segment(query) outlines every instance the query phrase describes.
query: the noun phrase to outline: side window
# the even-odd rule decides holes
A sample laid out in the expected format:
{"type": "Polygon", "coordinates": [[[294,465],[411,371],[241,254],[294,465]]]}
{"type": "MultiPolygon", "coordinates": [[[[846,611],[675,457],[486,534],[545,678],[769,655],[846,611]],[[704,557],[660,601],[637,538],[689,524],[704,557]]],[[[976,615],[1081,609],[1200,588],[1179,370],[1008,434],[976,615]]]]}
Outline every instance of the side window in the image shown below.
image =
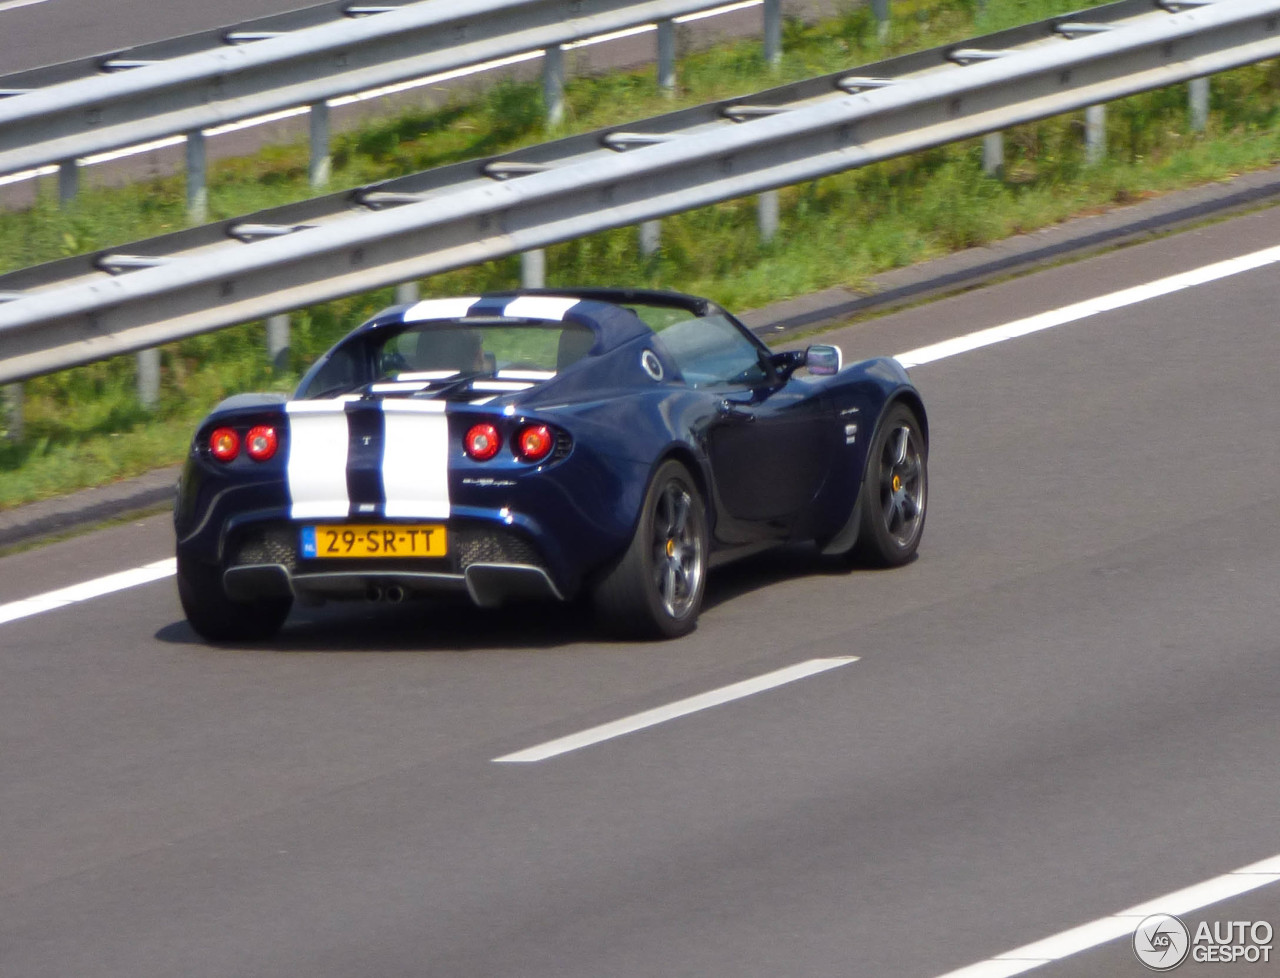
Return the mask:
{"type": "Polygon", "coordinates": [[[657,342],[668,356],[677,364],[686,383],[694,387],[725,385],[757,386],[769,380],[769,372],[762,360],[759,348],[730,321],[722,316],[709,316],[677,322],[657,332],[657,342]]]}
{"type": "Polygon", "coordinates": [[[334,352],[311,379],[304,391],[300,392],[302,398],[312,398],[330,396],[346,392],[367,381],[363,374],[359,360],[353,348],[349,346],[334,352]]]}

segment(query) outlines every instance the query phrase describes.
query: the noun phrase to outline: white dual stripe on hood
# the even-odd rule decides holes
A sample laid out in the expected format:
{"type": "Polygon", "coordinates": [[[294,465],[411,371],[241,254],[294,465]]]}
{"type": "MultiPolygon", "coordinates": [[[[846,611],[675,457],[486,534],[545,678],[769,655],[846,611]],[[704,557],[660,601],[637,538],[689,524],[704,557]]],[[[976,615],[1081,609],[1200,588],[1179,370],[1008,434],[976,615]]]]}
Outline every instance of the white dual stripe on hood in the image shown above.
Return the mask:
{"type": "Polygon", "coordinates": [[[347,516],[350,508],[347,481],[347,465],[349,434],[344,401],[293,401],[286,403],[285,408],[289,421],[288,454],[286,469],[287,486],[291,504],[290,516],[294,519],[310,519],[347,516]]]}
{"type": "MultiPolygon", "coordinates": [[[[448,482],[448,426],[444,402],[422,401],[386,401],[376,403],[383,415],[384,433],[381,473],[387,518],[446,519],[450,513],[448,482]]],[[[286,407],[290,428],[286,475],[291,519],[346,518],[351,508],[347,479],[349,429],[345,402],[336,400],[287,402],[286,407]]]]}

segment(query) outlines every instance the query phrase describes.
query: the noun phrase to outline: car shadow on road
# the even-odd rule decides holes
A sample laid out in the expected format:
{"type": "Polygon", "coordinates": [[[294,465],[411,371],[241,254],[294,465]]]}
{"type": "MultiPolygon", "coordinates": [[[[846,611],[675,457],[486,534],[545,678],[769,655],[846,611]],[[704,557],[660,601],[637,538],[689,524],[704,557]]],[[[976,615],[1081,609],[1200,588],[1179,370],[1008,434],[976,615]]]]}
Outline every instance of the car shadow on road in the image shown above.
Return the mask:
{"type": "MultiPolygon", "coordinates": [[[[296,605],[280,634],[267,641],[240,643],[211,643],[198,636],[185,620],[178,619],[155,632],[156,640],[169,644],[250,651],[291,652],[501,651],[563,648],[575,645],[596,646],[617,642],[598,625],[589,602],[584,596],[565,604],[551,601],[515,604],[497,609],[478,609],[463,597],[410,599],[398,604],[345,601],[316,606],[296,605]]],[[[704,609],[733,604],[754,592],[785,581],[818,576],[843,576],[852,572],[843,560],[821,557],[812,545],[790,545],[767,551],[711,571],[708,578],[704,609]]]]}

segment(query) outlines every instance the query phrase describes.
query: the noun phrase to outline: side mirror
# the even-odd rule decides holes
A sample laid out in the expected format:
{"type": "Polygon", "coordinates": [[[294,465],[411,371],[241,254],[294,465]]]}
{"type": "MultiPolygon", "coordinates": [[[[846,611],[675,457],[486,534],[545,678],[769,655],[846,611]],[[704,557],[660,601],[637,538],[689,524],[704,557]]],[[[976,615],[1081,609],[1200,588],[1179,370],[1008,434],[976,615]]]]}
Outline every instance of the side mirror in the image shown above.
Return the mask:
{"type": "Polygon", "coordinates": [[[811,345],[805,350],[804,359],[804,365],[813,376],[829,376],[837,374],[842,366],[842,353],[839,347],[834,345],[811,345]]]}

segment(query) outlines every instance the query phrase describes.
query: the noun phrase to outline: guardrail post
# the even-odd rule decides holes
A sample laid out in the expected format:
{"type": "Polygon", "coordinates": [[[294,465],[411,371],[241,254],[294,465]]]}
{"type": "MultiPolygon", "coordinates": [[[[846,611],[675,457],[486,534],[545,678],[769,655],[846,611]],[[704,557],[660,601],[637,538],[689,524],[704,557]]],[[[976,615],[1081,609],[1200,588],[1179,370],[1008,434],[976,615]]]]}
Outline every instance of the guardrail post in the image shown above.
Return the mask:
{"type": "Polygon", "coordinates": [[[988,176],[998,176],[1002,173],[1004,165],[1004,149],[1003,134],[999,132],[986,134],[983,139],[983,173],[988,176]]]}
{"type": "Polygon", "coordinates": [[[877,22],[877,33],[879,41],[883,43],[888,40],[890,24],[890,0],[872,0],[872,9],[877,22]]]}
{"type": "Polygon", "coordinates": [[[778,191],[770,190],[759,194],[757,202],[757,214],[758,228],[762,241],[767,242],[771,241],[779,228],[779,200],[778,191]]]}
{"type": "Polygon", "coordinates": [[[781,61],[782,47],[782,35],[781,0],[764,0],[763,7],[763,33],[764,55],[766,63],[772,67],[776,67],[781,61]]]}
{"type": "Polygon", "coordinates": [[[1188,95],[1189,99],[1190,130],[1194,132],[1203,132],[1207,126],[1209,110],[1210,81],[1208,77],[1194,78],[1189,83],[1188,95]]]}
{"type": "Polygon", "coordinates": [[[155,406],[159,398],[160,380],[160,348],[153,347],[139,351],[136,358],[137,362],[137,393],[140,404],[145,408],[149,409],[155,406]]]}
{"type": "Polygon", "coordinates": [[[548,128],[557,128],[563,123],[565,114],[564,93],[565,80],[564,49],[559,45],[544,50],[543,77],[544,103],[546,114],[546,124],[548,128]]]}
{"type": "Polygon", "coordinates": [[[311,104],[309,115],[310,141],[309,152],[309,184],[314,189],[322,188],[330,182],[332,167],[332,159],[330,149],[330,126],[329,107],[326,101],[322,100],[311,104]]]}
{"type": "Polygon", "coordinates": [[[18,382],[3,386],[4,418],[7,439],[12,442],[20,442],[24,435],[25,424],[24,409],[24,389],[22,383],[18,382]]]}
{"type": "Polygon", "coordinates": [[[268,317],[266,324],[266,341],[268,357],[274,371],[281,374],[287,369],[288,365],[291,342],[290,337],[290,316],[286,314],[278,314],[268,317]]]}
{"type": "Polygon", "coordinates": [[[208,216],[207,163],[207,158],[204,133],[200,129],[187,133],[185,150],[186,160],[186,192],[188,220],[193,224],[204,224],[208,216]]]}
{"type": "Polygon", "coordinates": [[[674,20],[669,19],[658,21],[657,28],[657,79],[660,90],[667,95],[673,95],[676,88],[676,36],[674,20]]]}
{"type": "Polygon", "coordinates": [[[1088,163],[1096,164],[1102,161],[1106,154],[1106,110],[1105,105],[1094,105],[1086,108],[1085,123],[1086,145],[1086,158],[1088,163]]]}
{"type": "Polygon", "coordinates": [[[398,304],[410,304],[418,301],[420,297],[420,288],[418,282],[412,281],[398,284],[395,291],[395,302],[398,304]]]}
{"type": "Polygon", "coordinates": [[[651,257],[659,251],[661,240],[661,220],[651,220],[642,222],[639,227],[639,249],[642,256],[651,257]]]}
{"type": "Polygon", "coordinates": [[[545,288],[545,281],[546,258],[544,248],[521,253],[521,284],[523,288],[545,288]]]}
{"type": "Polygon", "coordinates": [[[60,206],[65,206],[73,201],[79,190],[79,170],[77,160],[71,159],[61,161],[58,168],[58,198],[60,206]]]}

